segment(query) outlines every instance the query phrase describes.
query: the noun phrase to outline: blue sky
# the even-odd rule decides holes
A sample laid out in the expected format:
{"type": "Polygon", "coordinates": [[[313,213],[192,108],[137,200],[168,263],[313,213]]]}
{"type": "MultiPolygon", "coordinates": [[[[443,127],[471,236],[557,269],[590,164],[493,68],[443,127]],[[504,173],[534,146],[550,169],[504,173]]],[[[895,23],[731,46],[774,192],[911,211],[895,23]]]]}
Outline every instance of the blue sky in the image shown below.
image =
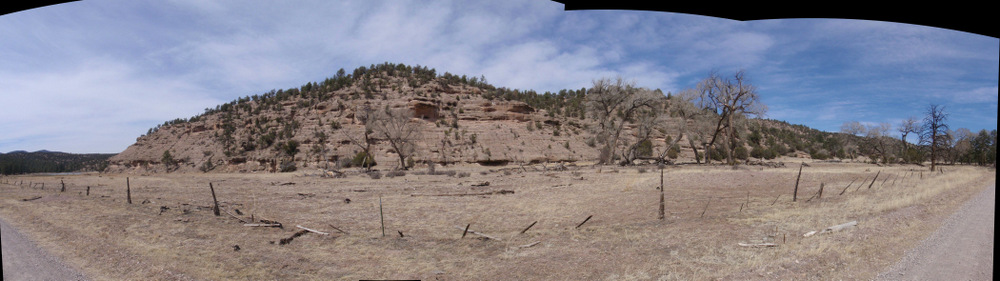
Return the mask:
{"type": "Polygon", "coordinates": [[[996,129],[1000,38],[934,27],[878,21],[834,19],[788,19],[745,22],[679,13],[617,10],[599,11],[564,11],[561,3],[546,1],[206,1],[199,0],[131,1],[87,0],[0,15],[0,152],[47,150],[81,153],[118,153],[150,128],[167,120],[194,116],[213,106],[244,96],[295,87],[332,76],[337,70],[387,62],[427,66],[443,73],[485,77],[492,85],[543,92],[588,87],[595,78],[621,76],[635,80],[637,85],[675,93],[693,86],[714,70],[724,75],[744,69],[769,108],[766,117],[834,132],[846,121],[896,124],[910,116],[920,119],[929,103],[944,105],[952,128],[996,129]]]}

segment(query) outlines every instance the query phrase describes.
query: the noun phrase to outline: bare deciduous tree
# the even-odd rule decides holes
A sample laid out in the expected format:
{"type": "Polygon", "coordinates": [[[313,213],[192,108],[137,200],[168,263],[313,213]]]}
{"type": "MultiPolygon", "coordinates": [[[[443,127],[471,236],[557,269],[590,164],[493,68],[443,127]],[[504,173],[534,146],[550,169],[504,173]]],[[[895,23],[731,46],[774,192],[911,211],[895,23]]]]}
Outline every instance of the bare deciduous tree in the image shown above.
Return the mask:
{"type": "Polygon", "coordinates": [[[387,141],[398,156],[399,160],[399,164],[402,170],[407,170],[406,158],[412,156],[415,150],[415,145],[414,141],[418,136],[420,130],[419,123],[412,121],[413,113],[410,109],[401,109],[393,110],[387,108],[378,112],[372,123],[374,132],[387,141]]]}
{"type": "Polygon", "coordinates": [[[856,153],[856,149],[851,147],[858,145],[854,143],[852,136],[862,136],[866,131],[865,126],[861,124],[857,121],[848,121],[843,123],[841,127],[841,133],[846,134],[844,137],[844,141],[845,149],[852,159],[857,157],[856,153]]]}
{"type": "MultiPolygon", "coordinates": [[[[737,143],[737,119],[750,115],[760,116],[767,112],[767,107],[761,102],[755,86],[751,84],[743,71],[739,71],[730,78],[723,78],[713,71],[706,79],[699,83],[698,89],[700,93],[699,106],[714,111],[718,116],[715,129],[709,142],[705,145],[706,149],[714,145],[721,135],[725,139],[724,148],[728,163],[734,165],[733,149],[737,143]]],[[[705,157],[706,163],[708,163],[709,155],[706,150],[705,157]]]]}
{"type": "Polygon", "coordinates": [[[360,133],[356,132],[350,132],[354,130],[343,129],[339,131],[353,144],[354,144],[360,148],[364,154],[363,167],[367,170],[371,169],[370,163],[373,163],[373,157],[371,153],[371,147],[376,141],[374,137],[374,132],[373,128],[376,115],[376,111],[367,104],[357,107],[354,113],[354,118],[362,125],[360,133]]]}
{"type": "Polygon", "coordinates": [[[605,164],[612,163],[615,157],[623,129],[626,123],[634,118],[636,113],[641,109],[650,109],[657,100],[655,94],[648,90],[636,88],[633,82],[627,82],[621,76],[614,79],[604,78],[593,81],[593,87],[587,92],[587,107],[597,122],[597,139],[603,143],[598,163],[605,164]]]}
{"type": "Polygon", "coordinates": [[[920,134],[920,143],[929,145],[931,151],[930,158],[931,161],[930,170],[934,172],[937,159],[940,155],[941,150],[943,149],[948,137],[946,133],[948,125],[944,123],[947,119],[947,115],[944,111],[944,107],[936,104],[930,104],[926,110],[926,115],[923,120],[920,134]]]}
{"type": "MultiPolygon", "coordinates": [[[[685,134],[691,132],[686,138],[694,153],[696,162],[700,164],[700,158],[698,158],[698,151],[694,141],[699,139],[705,130],[703,125],[711,122],[705,122],[705,111],[700,109],[695,106],[694,102],[698,97],[698,92],[692,89],[688,89],[680,92],[680,93],[671,97],[667,109],[669,112],[669,116],[679,119],[679,123],[675,130],[676,136],[669,135],[669,142],[664,143],[664,148],[658,153],[658,162],[662,163],[666,162],[667,155],[681,140],[685,138],[685,134]]],[[[665,123],[664,119],[660,123],[665,123]]]]}
{"type": "Polygon", "coordinates": [[[865,131],[865,137],[866,147],[874,157],[873,157],[876,163],[878,159],[881,159],[883,164],[887,164],[889,161],[889,143],[886,138],[892,126],[888,123],[883,122],[876,125],[868,125],[865,131]]]}
{"type": "Polygon", "coordinates": [[[907,141],[907,136],[912,133],[919,134],[921,125],[920,126],[919,122],[912,116],[902,121],[897,129],[901,135],[902,146],[903,145],[900,155],[903,155],[904,162],[912,160],[905,157],[909,149],[907,141]]]}

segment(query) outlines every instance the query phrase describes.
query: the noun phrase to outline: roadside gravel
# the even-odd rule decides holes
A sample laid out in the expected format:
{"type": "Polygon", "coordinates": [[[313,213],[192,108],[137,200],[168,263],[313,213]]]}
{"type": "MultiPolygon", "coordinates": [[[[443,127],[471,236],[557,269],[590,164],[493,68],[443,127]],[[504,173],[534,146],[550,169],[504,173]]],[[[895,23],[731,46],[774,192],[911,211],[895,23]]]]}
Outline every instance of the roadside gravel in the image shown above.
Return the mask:
{"type": "Polygon", "coordinates": [[[879,275],[875,280],[993,280],[994,221],[995,207],[995,183],[986,189],[964,205],[944,222],[941,227],[914,249],[912,249],[898,262],[879,275]]]}
{"type": "Polygon", "coordinates": [[[82,274],[74,270],[40,248],[29,238],[21,233],[15,228],[0,218],[0,248],[2,248],[2,258],[3,280],[87,280],[82,274]]]}

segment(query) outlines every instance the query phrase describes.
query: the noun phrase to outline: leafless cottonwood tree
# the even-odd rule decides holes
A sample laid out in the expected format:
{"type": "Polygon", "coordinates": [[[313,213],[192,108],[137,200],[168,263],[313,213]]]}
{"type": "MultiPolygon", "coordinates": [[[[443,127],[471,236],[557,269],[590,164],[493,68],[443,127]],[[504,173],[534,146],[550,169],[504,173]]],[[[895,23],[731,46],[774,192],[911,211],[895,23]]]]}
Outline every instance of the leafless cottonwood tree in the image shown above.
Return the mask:
{"type": "MultiPolygon", "coordinates": [[[[744,71],[740,70],[729,78],[724,78],[715,72],[710,73],[709,77],[699,83],[698,88],[700,93],[699,106],[714,111],[718,116],[715,128],[711,138],[705,146],[707,150],[712,146],[722,137],[728,164],[736,165],[733,155],[733,149],[737,143],[737,118],[749,116],[760,116],[766,113],[767,107],[760,101],[760,97],[755,86],[750,83],[744,71]]],[[[705,157],[706,164],[710,160],[709,155],[706,150],[705,157]]]]}
{"type": "Polygon", "coordinates": [[[351,132],[355,130],[343,129],[339,131],[353,144],[359,147],[364,154],[363,166],[366,170],[370,170],[373,157],[371,153],[372,145],[376,143],[375,135],[374,129],[373,129],[376,117],[376,111],[367,103],[356,108],[354,116],[358,123],[362,125],[361,132],[351,132]]]}
{"type": "Polygon", "coordinates": [[[908,135],[912,133],[915,134],[919,134],[921,125],[915,118],[912,116],[902,121],[897,129],[901,136],[902,146],[901,154],[900,155],[904,156],[904,161],[909,161],[912,159],[906,159],[907,152],[909,149],[908,144],[906,140],[908,135]]]}
{"type": "MultiPolygon", "coordinates": [[[[692,132],[687,139],[694,152],[696,162],[700,164],[701,160],[697,157],[698,151],[694,143],[695,140],[699,139],[701,133],[705,131],[702,125],[710,123],[706,122],[704,111],[695,106],[694,102],[698,96],[697,90],[689,89],[672,96],[667,105],[668,116],[679,119],[678,125],[674,131],[677,135],[670,135],[669,141],[665,138],[664,148],[658,154],[658,163],[665,163],[671,149],[676,146],[689,132],[692,132]]],[[[666,122],[665,118],[660,121],[661,126],[666,122]]],[[[669,132],[668,127],[664,130],[669,132]]]]}
{"type": "Polygon", "coordinates": [[[889,143],[886,137],[891,129],[891,124],[883,122],[876,125],[870,125],[866,128],[865,136],[866,148],[877,158],[873,160],[881,159],[883,164],[887,164],[889,161],[889,143]]]}
{"type": "Polygon", "coordinates": [[[867,131],[864,125],[857,121],[847,121],[841,125],[841,133],[845,134],[843,142],[846,150],[851,159],[855,159],[857,157],[856,153],[856,149],[851,148],[858,145],[854,143],[854,139],[850,136],[856,136],[861,137],[867,131]]]}
{"type": "Polygon", "coordinates": [[[936,104],[932,104],[927,107],[925,116],[921,127],[920,138],[920,143],[928,145],[931,151],[930,158],[931,163],[930,167],[930,171],[934,171],[936,162],[942,149],[947,141],[947,135],[948,125],[944,123],[947,119],[947,115],[944,111],[944,107],[936,104]]]}
{"type": "Polygon", "coordinates": [[[389,142],[389,144],[399,157],[399,164],[402,170],[407,170],[406,158],[412,156],[415,150],[415,141],[419,134],[420,128],[418,123],[412,120],[413,112],[408,109],[392,109],[386,108],[377,113],[372,123],[374,132],[383,139],[389,142]]]}
{"type": "Polygon", "coordinates": [[[651,109],[657,100],[654,94],[650,91],[635,87],[634,82],[627,82],[622,76],[614,79],[604,78],[593,81],[593,86],[588,92],[586,98],[587,107],[597,122],[597,139],[604,144],[600,151],[599,164],[613,163],[624,126],[630,120],[634,118],[636,113],[642,109],[651,109]]]}
{"type": "Polygon", "coordinates": [[[622,141],[624,147],[621,155],[622,163],[632,163],[637,158],[650,156],[652,147],[645,146],[645,144],[650,144],[653,137],[653,133],[657,130],[661,122],[661,113],[657,110],[651,108],[639,110],[635,115],[635,123],[633,129],[633,138],[622,141]]]}

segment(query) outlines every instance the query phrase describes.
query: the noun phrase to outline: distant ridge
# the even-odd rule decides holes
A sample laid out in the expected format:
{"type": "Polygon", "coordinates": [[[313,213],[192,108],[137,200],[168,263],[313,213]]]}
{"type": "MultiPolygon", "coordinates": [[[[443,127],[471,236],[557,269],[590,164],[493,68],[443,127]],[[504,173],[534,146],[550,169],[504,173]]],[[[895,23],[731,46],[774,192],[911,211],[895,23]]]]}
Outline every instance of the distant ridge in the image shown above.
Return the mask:
{"type": "Polygon", "coordinates": [[[22,150],[16,150],[6,153],[0,153],[0,174],[4,175],[38,173],[57,173],[91,171],[101,171],[107,168],[109,158],[116,154],[102,154],[98,153],[80,154],[40,150],[33,152],[29,152],[22,150]]]}

